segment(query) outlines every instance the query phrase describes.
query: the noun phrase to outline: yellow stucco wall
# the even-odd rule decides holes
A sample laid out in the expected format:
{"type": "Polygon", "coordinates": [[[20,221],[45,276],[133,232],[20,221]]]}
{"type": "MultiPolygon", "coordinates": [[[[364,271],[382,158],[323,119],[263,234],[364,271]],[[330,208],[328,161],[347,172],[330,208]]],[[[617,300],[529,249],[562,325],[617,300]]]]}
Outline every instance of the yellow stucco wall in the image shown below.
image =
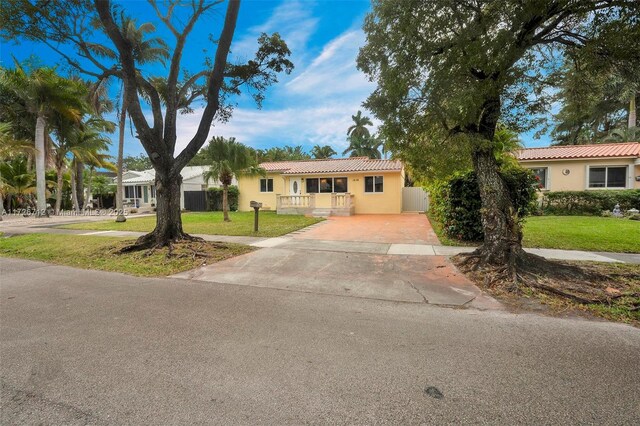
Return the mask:
{"type": "Polygon", "coordinates": [[[284,194],[284,180],[280,174],[267,173],[267,178],[273,178],[273,192],[260,192],[260,181],[261,177],[241,177],[238,179],[239,199],[238,207],[240,211],[247,211],[251,210],[250,205],[250,201],[255,201],[263,203],[263,209],[267,209],[276,210],[276,194],[284,194]]]}
{"type": "MultiPolygon", "coordinates": [[[[259,177],[240,177],[239,182],[239,210],[244,211],[250,210],[249,203],[253,200],[263,202],[263,208],[269,206],[272,210],[276,210],[276,194],[290,195],[291,181],[296,178],[302,179],[328,177],[347,177],[348,183],[347,191],[354,195],[355,214],[392,214],[401,213],[402,205],[402,189],[404,185],[404,177],[401,171],[395,172],[381,172],[340,174],[339,173],[316,175],[292,176],[285,176],[277,174],[269,174],[268,177],[274,179],[274,193],[260,193],[259,177]],[[364,193],[364,180],[365,176],[384,176],[383,193],[364,193]]],[[[319,193],[315,194],[317,208],[331,208],[331,193],[319,193]]],[[[302,194],[307,194],[305,182],[301,180],[302,194]]]]}
{"type": "Polygon", "coordinates": [[[564,160],[555,161],[551,160],[543,161],[521,161],[521,165],[526,168],[537,168],[548,167],[547,177],[548,181],[546,190],[553,191],[580,191],[588,189],[587,182],[587,166],[593,167],[606,166],[632,166],[627,172],[627,188],[640,188],[640,182],[636,181],[635,177],[640,175],[640,165],[634,165],[634,159],[625,159],[564,160]],[[567,175],[562,173],[566,170],[570,171],[567,175]]]}

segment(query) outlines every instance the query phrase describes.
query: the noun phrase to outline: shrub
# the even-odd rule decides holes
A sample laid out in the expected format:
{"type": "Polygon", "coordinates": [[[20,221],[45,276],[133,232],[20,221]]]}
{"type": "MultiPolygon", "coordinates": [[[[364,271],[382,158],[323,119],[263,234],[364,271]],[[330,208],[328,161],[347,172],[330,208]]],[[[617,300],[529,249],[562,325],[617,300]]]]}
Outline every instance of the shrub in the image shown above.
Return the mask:
{"type": "MultiPolygon", "coordinates": [[[[223,188],[208,188],[208,210],[213,211],[222,211],[223,193],[223,188]]],[[[235,186],[229,186],[228,191],[228,195],[229,211],[236,211],[238,208],[238,204],[239,192],[238,187],[234,185],[235,186]]]]}
{"type": "Polygon", "coordinates": [[[602,211],[607,210],[612,211],[617,203],[620,205],[620,209],[624,211],[633,208],[640,208],[640,189],[631,189],[627,190],[600,190],[578,191],[563,191],[549,192],[543,197],[542,206],[545,213],[559,215],[600,215],[602,211]]]}
{"type": "MultiPolygon", "coordinates": [[[[471,171],[458,174],[448,180],[440,181],[430,186],[431,205],[430,211],[434,218],[443,224],[443,230],[448,237],[465,241],[483,241],[483,231],[481,219],[481,202],[479,188],[475,173],[471,171]]],[[[513,203],[517,211],[518,221],[522,220],[537,209],[537,198],[536,193],[539,185],[534,176],[530,171],[517,168],[511,168],[500,172],[508,188],[513,203]]]]}

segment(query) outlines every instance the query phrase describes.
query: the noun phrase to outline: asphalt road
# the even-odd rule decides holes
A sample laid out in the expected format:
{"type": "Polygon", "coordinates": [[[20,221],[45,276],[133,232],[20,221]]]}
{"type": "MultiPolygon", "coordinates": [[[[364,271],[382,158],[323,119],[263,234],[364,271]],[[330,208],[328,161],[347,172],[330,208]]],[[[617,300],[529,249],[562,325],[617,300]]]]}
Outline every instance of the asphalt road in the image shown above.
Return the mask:
{"type": "Polygon", "coordinates": [[[0,259],[0,334],[1,424],[12,424],[378,424],[457,423],[492,424],[637,424],[640,411],[640,330],[620,324],[453,308],[174,279],[143,279],[116,274],[57,267],[29,261],[0,259]]]}

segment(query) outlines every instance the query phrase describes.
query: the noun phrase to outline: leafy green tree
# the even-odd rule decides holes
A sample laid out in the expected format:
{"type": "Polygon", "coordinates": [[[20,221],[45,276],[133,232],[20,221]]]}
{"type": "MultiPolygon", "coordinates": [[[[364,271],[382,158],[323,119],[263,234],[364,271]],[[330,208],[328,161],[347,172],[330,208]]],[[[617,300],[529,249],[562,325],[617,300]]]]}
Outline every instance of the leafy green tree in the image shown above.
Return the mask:
{"type": "Polygon", "coordinates": [[[45,152],[45,141],[47,137],[47,121],[53,113],[62,115],[71,120],[79,120],[85,106],[86,88],[78,82],[60,77],[53,68],[41,68],[29,71],[17,64],[15,69],[0,69],[0,85],[5,86],[7,91],[12,91],[14,95],[23,101],[28,113],[35,119],[36,178],[37,186],[37,213],[41,214],[46,211],[45,152]]]}
{"type": "Polygon", "coordinates": [[[264,99],[267,88],[277,82],[278,73],[290,73],[294,66],[288,59],[290,51],[278,33],[258,37],[258,48],[254,57],[245,62],[235,63],[230,60],[230,47],[235,31],[241,0],[228,0],[221,31],[211,38],[212,58],[205,53],[202,69],[186,70],[182,62],[192,30],[201,19],[217,10],[224,3],[219,0],[196,0],[186,3],[180,0],[149,1],[149,8],[173,37],[170,50],[166,76],[157,75],[158,67],[141,67],[136,61],[135,47],[127,37],[120,22],[126,14],[126,2],[115,6],[108,0],[39,3],[34,6],[28,2],[18,0],[2,10],[0,17],[13,16],[11,20],[4,20],[0,34],[6,39],[25,38],[41,42],[57,52],[73,67],[84,74],[100,80],[112,76],[123,80],[127,113],[135,126],[138,137],[149,157],[155,171],[157,194],[157,219],[155,229],[124,251],[166,246],[173,241],[194,239],[183,231],[180,210],[181,171],[206,142],[213,120],[227,121],[231,118],[235,98],[245,87],[259,106],[264,99]],[[176,153],[178,114],[189,110],[194,101],[203,107],[197,130],[181,152],[176,153]],[[117,53],[117,58],[101,58],[97,51],[107,46],[117,53]],[[77,50],[74,56],[63,48],[71,46],[77,50]],[[79,56],[89,59],[81,63],[77,60],[79,56]],[[150,110],[151,114],[145,114],[144,108],[150,110]]]}
{"type": "Polygon", "coordinates": [[[7,200],[8,210],[12,210],[14,205],[21,207],[26,206],[33,209],[32,196],[36,191],[36,183],[35,174],[27,168],[27,160],[23,157],[16,157],[7,161],[0,162],[0,192],[7,200]]]}
{"type": "Polygon", "coordinates": [[[149,158],[146,154],[140,154],[137,156],[127,156],[123,158],[123,168],[126,170],[140,171],[147,170],[152,168],[151,162],[149,158]]]}
{"type": "Polygon", "coordinates": [[[358,67],[377,82],[377,87],[364,104],[383,122],[380,131],[392,145],[393,151],[412,166],[430,160],[421,153],[430,151],[421,147],[444,146],[443,153],[467,152],[478,180],[482,203],[483,245],[465,259],[465,265],[499,271],[495,276],[517,281],[517,269],[536,261],[522,251],[520,218],[509,196],[507,185],[499,173],[499,165],[495,155],[494,135],[499,121],[519,132],[541,124],[536,120],[548,111],[551,100],[549,86],[558,80],[546,78],[556,72],[565,59],[585,48],[593,49],[603,56],[624,62],[631,36],[637,38],[639,4],[636,0],[604,1],[534,0],[525,2],[514,0],[476,0],[461,2],[445,0],[376,0],[364,24],[367,42],[358,55],[358,67]]]}
{"type": "Polygon", "coordinates": [[[359,110],[356,115],[352,115],[352,119],[354,124],[349,127],[347,131],[347,136],[362,139],[368,139],[371,135],[369,130],[367,126],[373,126],[373,122],[368,118],[370,117],[362,116],[362,111],[359,110]]]}
{"type": "Polygon", "coordinates": [[[228,195],[228,191],[234,177],[245,175],[266,175],[265,171],[257,166],[254,157],[249,149],[244,145],[236,141],[235,138],[226,139],[223,137],[214,137],[203,150],[204,157],[208,159],[210,167],[208,172],[204,174],[206,181],[215,180],[219,181],[222,185],[223,191],[223,201],[222,206],[224,219],[225,223],[230,221],[229,212],[228,195]]]}
{"type": "Polygon", "coordinates": [[[327,159],[337,154],[336,152],[331,146],[327,145],[322,146],[318,145],[316,145],[312,148],[311,153],[311,155],[316,159],[327,159]]]}

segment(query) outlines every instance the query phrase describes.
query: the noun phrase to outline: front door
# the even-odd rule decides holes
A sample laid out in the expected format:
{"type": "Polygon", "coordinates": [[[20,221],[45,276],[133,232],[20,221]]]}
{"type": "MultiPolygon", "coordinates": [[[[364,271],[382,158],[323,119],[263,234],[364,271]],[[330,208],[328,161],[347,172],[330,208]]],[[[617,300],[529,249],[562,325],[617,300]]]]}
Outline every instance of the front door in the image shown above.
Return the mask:
{"type": "Polygon", "coordinates": [[[301,184],[301,178],[290,178],[290,195],[301,195],[301,189],[302,191],[301,184]]]}

